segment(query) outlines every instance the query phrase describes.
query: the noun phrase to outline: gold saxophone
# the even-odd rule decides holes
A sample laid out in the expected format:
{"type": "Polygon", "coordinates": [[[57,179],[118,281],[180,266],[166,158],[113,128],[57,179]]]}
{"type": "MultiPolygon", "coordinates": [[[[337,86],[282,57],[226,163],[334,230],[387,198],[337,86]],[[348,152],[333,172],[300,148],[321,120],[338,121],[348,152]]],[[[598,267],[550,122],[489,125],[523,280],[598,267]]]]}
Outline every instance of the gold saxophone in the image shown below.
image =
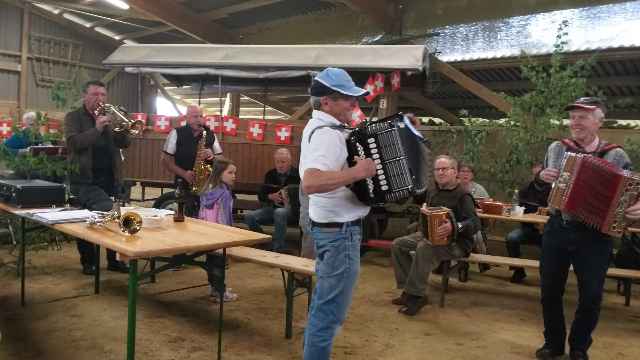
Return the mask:
{"type": "Polygon", "coordinates": [[[113,119],[113,122],[112,126],[113,132],[127,132],[133,136],[137,136],[143,132],[145,125],[144,121],[130,119],[126,110],[121,106],[103,103],[99,103],[97,109],[93,112],[97,116],[111,115],[113,119]]]}
{"type": "Polygon", "coordinates": [[[194,182],[192,185],[192,192],[197,194],[202,191],[212,171],[212,166],[206,163],[204,158],[197,156],[204,149],[205,149],[207,133],[206,130],[203,130],[202,137],[199,142],[197,147],[196,154],[196,160],[193,169],[194,175],[194,182]]]}

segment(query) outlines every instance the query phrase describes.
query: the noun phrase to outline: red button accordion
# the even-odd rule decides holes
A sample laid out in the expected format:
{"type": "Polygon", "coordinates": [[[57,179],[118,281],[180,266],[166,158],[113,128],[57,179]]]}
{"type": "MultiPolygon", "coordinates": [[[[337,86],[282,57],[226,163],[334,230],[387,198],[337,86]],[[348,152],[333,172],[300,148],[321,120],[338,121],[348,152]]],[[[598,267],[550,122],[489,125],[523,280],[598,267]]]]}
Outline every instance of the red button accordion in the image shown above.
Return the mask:
{"type": "Polygon", "coordinates": [[[549,206],[571,216],[603,233],[617,237],[621,236],[626,226],[624,212],[627,208],[636,202],[640,194],[640,174],[622,169],[604,159],[584,154],[566,153],[563,159],[559,176],[554,184],[549,197],[549,206]]]}

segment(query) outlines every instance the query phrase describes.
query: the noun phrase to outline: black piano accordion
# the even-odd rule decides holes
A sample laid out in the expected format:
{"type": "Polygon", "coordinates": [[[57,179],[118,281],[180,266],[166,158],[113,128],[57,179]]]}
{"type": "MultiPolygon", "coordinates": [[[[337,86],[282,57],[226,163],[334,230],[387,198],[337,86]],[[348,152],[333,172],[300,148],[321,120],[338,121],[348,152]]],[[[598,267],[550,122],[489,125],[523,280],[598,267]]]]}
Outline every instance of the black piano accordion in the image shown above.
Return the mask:
{"type": "Polygon", "coordinates": [[[621,236],[626,226],[624,212],[628,207],[636,202],[640,194],[640,174],[621,169],[604,159],[584,154],[566,153],[563,159],[559,176],[555,182],[549,196],[549,207],[557,209],[598,230],[603,233],[617,237],[621,236]]]}
{"type": "Polygon", "coordinates": [[[354,156],[370,158],[376,163],[377,172],[375,176],[357,182],[351,185],[351,189],[359,200],[365,204],[372,206],[380,206],[386,203],[399,201],[424,192],[427,190],[429,150],[428,143],[402,114],[397,114],[373,121],[365,121],[355,128],[347,138],[348,162],[350,167],[355,165],[354,156]]]}

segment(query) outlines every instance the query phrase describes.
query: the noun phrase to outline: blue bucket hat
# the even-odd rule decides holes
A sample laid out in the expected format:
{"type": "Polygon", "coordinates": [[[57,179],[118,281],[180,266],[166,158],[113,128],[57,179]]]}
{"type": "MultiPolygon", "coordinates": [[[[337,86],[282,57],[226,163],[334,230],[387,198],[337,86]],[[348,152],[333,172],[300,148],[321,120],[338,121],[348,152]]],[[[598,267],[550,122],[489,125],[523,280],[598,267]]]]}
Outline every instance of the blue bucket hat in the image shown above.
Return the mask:
{"type": "Polygon", "coordinates": [[[358,97],[367,95],[369,92],[366,90],[356,86],[349,74],[345,70],[338,68],[326,68],[317,75],[314,79],[309,93],[313,96],[326,96],[336,92],[339,93],[350,96],[358,97]]]}

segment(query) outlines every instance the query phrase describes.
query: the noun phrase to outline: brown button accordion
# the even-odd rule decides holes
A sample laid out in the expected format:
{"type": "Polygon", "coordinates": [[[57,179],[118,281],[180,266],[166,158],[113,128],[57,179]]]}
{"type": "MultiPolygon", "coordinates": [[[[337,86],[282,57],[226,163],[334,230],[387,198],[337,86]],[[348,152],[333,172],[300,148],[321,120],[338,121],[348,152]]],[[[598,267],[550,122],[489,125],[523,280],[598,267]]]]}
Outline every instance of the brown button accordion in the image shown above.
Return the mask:
{"type": "Polygon", "coordinates": [[[640,174],[621,169],[614,164],[604,159],[584,154],[566,153],[563,159],[559,176],[554,184],[549,197],[549,207],[561,211],[594,228],[603,233],[617,237],[621,236],[626,226],[624,212],[628,207],[636,202],[640,193],[640,174]]]}
{"type": "Polygon", "coordinates": [[[448,220],[450,211],[447,207],[424,207],[421,212],[422,216],[421,222],[422,228],[422,232],[433,246],[444,246],[448,245],[452,237],[450,236],[443,238],[437,237],[437,228],[448,220]]]}

